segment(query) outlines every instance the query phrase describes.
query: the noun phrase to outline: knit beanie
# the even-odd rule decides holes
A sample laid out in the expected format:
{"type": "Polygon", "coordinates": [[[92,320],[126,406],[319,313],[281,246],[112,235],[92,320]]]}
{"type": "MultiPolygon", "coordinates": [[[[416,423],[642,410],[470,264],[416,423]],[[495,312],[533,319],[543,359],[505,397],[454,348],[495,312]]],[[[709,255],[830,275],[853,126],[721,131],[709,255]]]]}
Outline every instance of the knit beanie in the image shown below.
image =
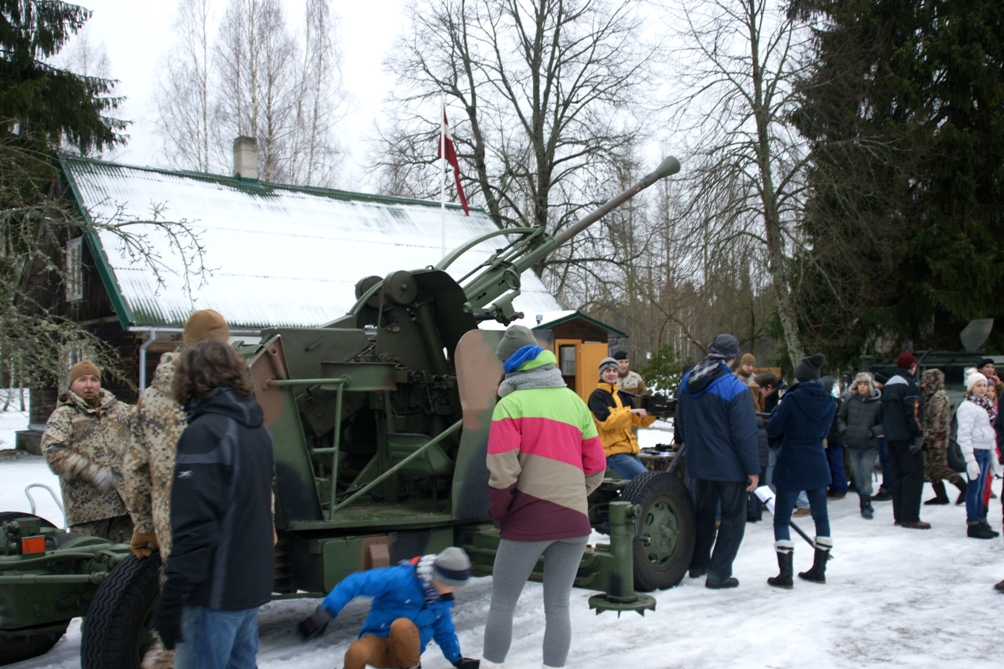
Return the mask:
{"type": "Polygon", "coordinates": [[[988,382],[987,381],[986,377],[978,371],[973,370],[968,372],[965,381],[967,392],[971,392],[976,384],[980,381],[988,382]]]}
{"type": "Polygon", "coordinates": [[[611,357],[607,357],[602,360],[599,365],[598,371],[601,378],[606,369],[611,368],[619,372],[619,366],[617,360],[611,357]]]}
{"type": "Polygon", "coordinates": [[[908,370],[917,363],[917,359],[912,353],[904,352],[897,359],[897,368],[908,370]]]}
{"type": "Polygon", "coordinates": [[[733,335],[727,334],[719,334],[714,338],[709,346],[708,351],[709,356],[721,360],[730,360],[739,356],[739,342],[733,335]]]}
{"type": "Polygon", "coordinates": [[[183,342],[187,348],[199,342],[208,339],[214,339],[223,343],[229,343],[229,329],[224,317],[214,310],[206,309],[193,312],[184,325],[183,342]]]}
{"type": "Polygon", "coordinates": [[[512,325],[506,331],[496,350],[496,357],[503,363],[507,360],[521,348],[528,345],[538,345],[537,341],[531,330],[525,326],[517,325],[512,325]]]}
{"type": "Polygon", "coordinates": [[[92,375],[98,377],[100,380],[101,373],[99,369],[95,364],[88,360],[82,360],[72,366],[69,376],[69,383],[71,384],[78,378],[85,375],[92,375]]]}
{"type": "Polygon", "coordinates": [[[796,366],[794,372],[796,380],[801,381],[820,380],[820,371],[825,362],[825,355],[818,353],[811,356],[803,358],[796,366]]]}
{"type": "Polygon", "coordinates": [[[448,547],[437,555],[433,565],[433,575],[435,580],[444,585],[451,586],[461,586],[467,583],[471,576],[471,562],[466,552],[458,547],[448,547]]]}

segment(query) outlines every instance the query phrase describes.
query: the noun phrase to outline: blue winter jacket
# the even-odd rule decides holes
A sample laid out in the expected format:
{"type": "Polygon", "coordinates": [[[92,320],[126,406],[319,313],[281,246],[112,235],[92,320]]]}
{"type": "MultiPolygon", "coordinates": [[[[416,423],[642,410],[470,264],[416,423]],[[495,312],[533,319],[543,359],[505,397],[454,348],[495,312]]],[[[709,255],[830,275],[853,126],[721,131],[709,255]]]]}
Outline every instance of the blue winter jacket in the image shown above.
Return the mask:
{"type": "Polygon", "coordinates": [[[409,563],[402,565],[354,573],[343,580],[325,597],[322,604],[333,616],[337,616],[342,609],[356,597],[365,596],[373,598],[368,616],[364,622],[359,637],[370,634],[385,638],[389,636],[391,624],[397,619],[404,618],[413,621],[420,633],[420,654],[424,652],[430,640],[434,639],[451,665],[461,658],[460,647],[452,620],[451,611],[453,604],[452,595],[443,596],[430,603],[426,602],[425,590],[421,579],[416,572],[417,564],[409,563]]]}
{"type": "Polygon", "coordinates": [[[832,482],[823,442],[830,430],[836,410],[834,399],[818,381],[798,382],[786,392],[781,401],[774,409],[767,424],[768,437],[782,437],[781,449],[778,453],[772,480],[778,491],[791,491],[812,490],[827,486],[832,482]]]}
{"type": "Polygon", "coordinates": [[[761,470],[758,448],[758,431],[754,405],[748,386],[732,374],[728,367],[721,364],[722,374],[699,392],[691,393],[688,387],[690,372],[683,379],[676,415],[674,441],[686,444],[687,474],[694,479],[730,482],[745,482],[748,476],[759,475],[761,470]]]}

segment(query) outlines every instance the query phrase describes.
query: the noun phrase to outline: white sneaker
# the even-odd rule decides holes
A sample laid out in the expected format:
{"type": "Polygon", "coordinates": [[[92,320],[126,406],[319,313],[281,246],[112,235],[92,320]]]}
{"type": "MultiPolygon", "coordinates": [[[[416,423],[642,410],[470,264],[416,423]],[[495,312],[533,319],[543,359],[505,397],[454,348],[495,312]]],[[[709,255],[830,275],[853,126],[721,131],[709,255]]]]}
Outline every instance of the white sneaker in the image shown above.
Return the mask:
{"type": "Polygon", "coordinates": [[[504,664],[496,664],[487,660],[482,658],[480,662],[480,667],[483,669],[504,669],[504,664]]]}

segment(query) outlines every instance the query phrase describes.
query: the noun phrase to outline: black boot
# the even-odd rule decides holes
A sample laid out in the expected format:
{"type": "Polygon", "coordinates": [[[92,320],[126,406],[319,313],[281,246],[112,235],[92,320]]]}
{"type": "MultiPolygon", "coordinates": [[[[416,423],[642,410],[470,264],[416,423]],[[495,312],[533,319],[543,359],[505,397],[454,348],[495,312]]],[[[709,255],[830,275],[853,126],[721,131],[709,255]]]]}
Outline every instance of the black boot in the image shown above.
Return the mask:
{"type": "Polygon", "coordinates": [[[935,497],[924,502],[925,505],[947,505],[951,503],[947,495],[944,482],[940,480],[930,484],[935,493],[935,497]]]}
{"type": "Polygon", "coordinates": [[[985,527],[981,521],[969,521],[967,527],[967,537],[981,539],[991,539],[995,538],[995,533],[987,526],[985,527]]]}
{"type": "Polygon", "coordinates": [[[825,577],[826,565],[832,545],[832,540],[828,537],[817,537],[815,543],[815,549],[813,567],[809,570],[798,574],[800,578],[813,582],[820,583],[826,583],[825,577]]]}
{"type": "Polygon", "coordinates": [[[871,497],[867,495],[860,495],[860,509],[862,517],[870,520],[874,518],[874,509],[871,504],[871,497]]]}
{"type": "Polygon", "coordinates": [[[957,506],[965,503],[967,488],[967,481],[960,476],[958,476],[952,482],[960,491],[955,503],[957,506]]]}
{"type": "Polygon", "coordinates": [[[995,531],[989,524],[985,517],[981,522],[981,524],[986,531],[990,532],[993,536],[995,538],[1001,534],[995,531]]]}
{"type": "Polygon", "coordinates": [[[793,543],[790,541],[780,541],[775,544],[777,558],[779,569],[779,574],[775,577],[769,577],[767,581],[769,585],[780,588],[789,589],[793,589],[793,543]]]}

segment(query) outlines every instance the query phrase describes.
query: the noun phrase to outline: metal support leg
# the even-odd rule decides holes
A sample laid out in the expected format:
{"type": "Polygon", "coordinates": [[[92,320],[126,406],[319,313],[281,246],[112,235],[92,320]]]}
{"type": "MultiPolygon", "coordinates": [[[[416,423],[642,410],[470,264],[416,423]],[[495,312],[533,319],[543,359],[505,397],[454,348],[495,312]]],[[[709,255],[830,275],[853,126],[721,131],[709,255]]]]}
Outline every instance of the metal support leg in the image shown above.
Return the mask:
{"type": "Polygon", "coordinates": [[[655,610],[656,600],[648,595],[635,594],[633,572],[634,546],[636,531],[636,520],[642,507],[630,503],[617,501],[609,503],[609,520],[611,527],[610,535],[611,539],[610,550],[615,562],[615,572],[610,575],[607,592],[590,597],[588,605],[599,613],[606,611],[616,611],[619,617],[622,611],[635,611],[643,615],[646,610],[655,610]]]}

